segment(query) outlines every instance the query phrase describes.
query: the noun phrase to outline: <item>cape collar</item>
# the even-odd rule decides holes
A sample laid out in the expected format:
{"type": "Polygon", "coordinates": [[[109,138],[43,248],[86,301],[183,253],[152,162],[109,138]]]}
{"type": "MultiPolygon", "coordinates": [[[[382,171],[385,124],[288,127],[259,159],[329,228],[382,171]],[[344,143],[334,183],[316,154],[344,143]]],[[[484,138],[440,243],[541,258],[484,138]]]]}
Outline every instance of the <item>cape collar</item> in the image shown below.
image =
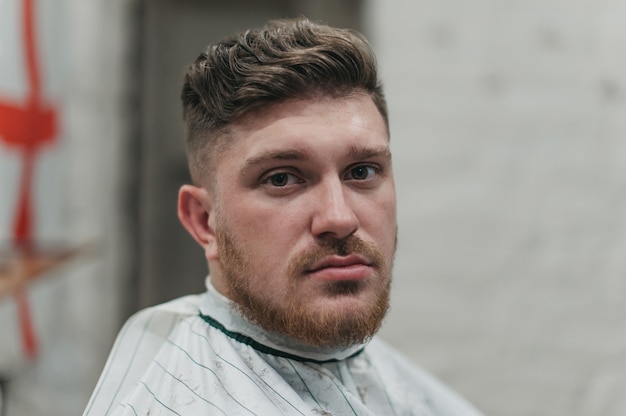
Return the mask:
{"type": "Polygon", "coordinates": [[[205,282],[207,289],[206,297],[200,307],[200,316],[210,325],[220,330],[228,336],[238,341],[249,345],[261,352],[273,355],[281,356],[299,361],[307,361],[320,363],[340,361],[359,354],[364,348],[366,344],[359,344],[342,348],[320,347],[308,345],[281,334],[267,331],[246,319],[236,308],[232,301],[218,292],[211,283],[210,277],[207,277],[205,282]]]}

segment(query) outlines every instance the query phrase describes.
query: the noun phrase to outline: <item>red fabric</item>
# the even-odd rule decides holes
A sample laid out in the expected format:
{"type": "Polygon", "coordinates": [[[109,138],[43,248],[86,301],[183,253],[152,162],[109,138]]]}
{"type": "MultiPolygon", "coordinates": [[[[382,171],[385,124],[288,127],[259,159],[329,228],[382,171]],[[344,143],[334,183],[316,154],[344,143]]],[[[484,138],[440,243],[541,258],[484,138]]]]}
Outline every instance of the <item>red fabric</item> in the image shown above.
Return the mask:
{"type": "MultiPolygon", "coordinates": [[[[43,103],[41,93],[41,80],[39,64],[37,58],[35,8],[34,0],[23,0],[22,7],[22,19],[23,37],[28,85],[28,96],[23,104],[14,103],[0,100],[0,140],[9,147],[13,147],[22,151],[23,165],[20,181],[20,188],[13,232],[13,242],[17,249],[24,250],[30,250],[34,235],[33,212],[31,192],[36,154],[37,150],[43,145],[54,141],[57,131],[57,113],[54,108],[43,103]]],[[[26,293],[20,290],[16,296],[24,353],[26,357],[33,359],[37,356],[37,338],[26,293]]]]}

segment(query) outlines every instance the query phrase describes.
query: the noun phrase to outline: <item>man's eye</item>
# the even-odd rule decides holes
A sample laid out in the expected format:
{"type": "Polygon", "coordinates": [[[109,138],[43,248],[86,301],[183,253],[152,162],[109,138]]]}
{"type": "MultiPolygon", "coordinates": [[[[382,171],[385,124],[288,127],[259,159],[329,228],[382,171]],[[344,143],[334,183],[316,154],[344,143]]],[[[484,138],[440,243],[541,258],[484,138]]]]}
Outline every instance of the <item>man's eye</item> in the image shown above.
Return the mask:
{"type": "Polygon", "coordinates": [[[271,186],[280,187],[284,187],[288,185],[291,185],[297,182],[297,177],[292,174],[286,173],[277,173],[270,176],[264,181],[271,186]]]}
{"type": "Polygon", "coordinates": [[[360,180],[364,180],[371,179],[378,172],[375,168],[371,166],[362,165],[352,168],[349,172],[349,179],[360,180]]]}

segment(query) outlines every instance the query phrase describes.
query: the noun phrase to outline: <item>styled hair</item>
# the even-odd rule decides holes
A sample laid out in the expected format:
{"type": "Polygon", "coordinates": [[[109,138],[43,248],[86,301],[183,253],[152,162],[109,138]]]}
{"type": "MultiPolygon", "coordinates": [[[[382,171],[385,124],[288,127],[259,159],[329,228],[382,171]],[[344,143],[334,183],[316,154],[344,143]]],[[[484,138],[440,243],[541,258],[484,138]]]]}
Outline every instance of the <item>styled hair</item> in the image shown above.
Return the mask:
{"type": "Polygon", "coordinates": [[[264,26],[233,35],[209,46],[187,69],[181,94],[187,151],[192,178],[197,184],[213,162],[214,155],[219,149],[220,141],[227,140],[228,126],[243,116],[263,106],[295,98],[308,98],[318,94],[341,97],[362,91],[370,96],[389,128],[386,102],[378,76],[375,57],[366,39],[357,32],[314,23],[305,18],[271,20],[264,26]]]}

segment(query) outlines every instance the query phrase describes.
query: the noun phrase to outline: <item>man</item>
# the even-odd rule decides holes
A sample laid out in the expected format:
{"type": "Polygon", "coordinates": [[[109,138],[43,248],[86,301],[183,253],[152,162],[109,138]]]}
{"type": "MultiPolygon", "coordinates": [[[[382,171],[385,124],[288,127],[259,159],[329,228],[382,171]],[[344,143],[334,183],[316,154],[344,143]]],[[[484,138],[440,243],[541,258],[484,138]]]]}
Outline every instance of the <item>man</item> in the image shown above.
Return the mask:
{"type": "Polygon", "coordinates": [[[182,223],[203,250],[210,269],[206,294],[190,296],[139,312],[123,327],[85,414],[162,415],[479,415],[473,408],[373,336],[381,324],[388,307],[392,264],[396,245],[396,210],[386,105],[372,53],[365,40],[355,33],[297,19],[277,21],[211,45],[187,71],[182,94],[189,163],[193,184],[181,186],[177,210],[182,223]]]}

